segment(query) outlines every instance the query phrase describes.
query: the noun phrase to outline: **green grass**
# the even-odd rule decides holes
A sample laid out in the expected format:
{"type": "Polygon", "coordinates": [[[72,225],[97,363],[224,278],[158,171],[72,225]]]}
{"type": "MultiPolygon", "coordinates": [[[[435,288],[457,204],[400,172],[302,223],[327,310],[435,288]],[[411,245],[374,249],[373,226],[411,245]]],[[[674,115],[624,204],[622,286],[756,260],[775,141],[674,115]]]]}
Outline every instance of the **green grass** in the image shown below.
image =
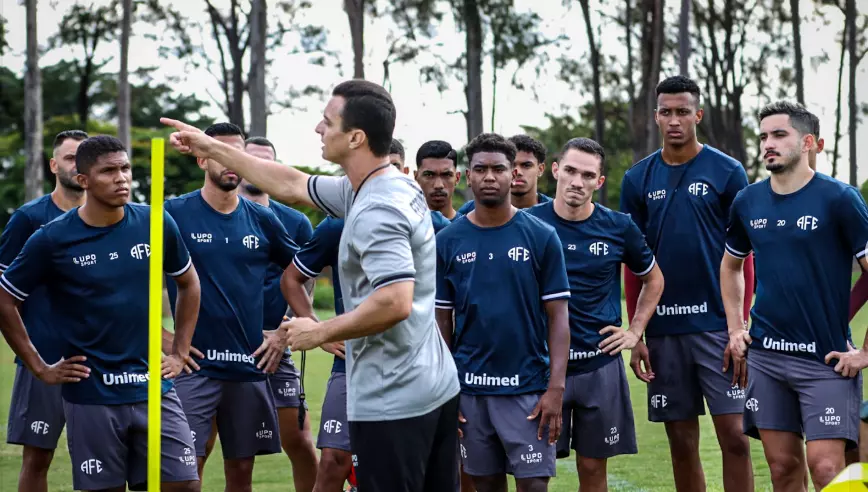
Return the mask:
{"type": "MultiPolygon", "coordinates": [[[[655,424],[647,422],[646,387],[628,371],[636,424],[639,454],[614,458],[609,461],[610,491],[639,491],[668,492],[674,490],[667,440],[662,424],[655,424]]],[[[333,357],[319,349],[308,353],[307,363],[306,390],[314,434],[319,428],[321,405],[333,357]]],[[[293,490],[290,467],[286,457],[281,454],[257,458],[254,476],[254,489],[258,492],[284,492],[293,490]]],[[[715,438],[710,417],[705,416],[700,419],[702,432],[700,449],[709,491],[722,491],[721,455],[715,438]]],[[[21,451],[19,447],[5,444],[6,426],[0,427],[0,492],[17,490],[17,478],[21,461],[21,451]]],[[[11,351],[4,344],[0,349],[0,421],[7,422],[9,402],[15,368],[11,351]]],[[[71,465],[63,435],[49,477],[49,491],[56,492],[72,490],[71,479],[71,465]]],[[[558,476],[551,483],[549,490],[553,492],[574,492],[579,488],[573,453],[571,459],[558,460],[558,476]]],[[[203,490],[207,492],[223,490],[222,460],[219,442],[206,467],[203,490]]],[[[762,449],[758,441],[752,441],[752,454],[758,491],[771,490],[768,468],[763,458],[762,449]]],[[[868,321],[868,310],[863,310],[852,323],[854,339],[859,343],[863,339],[868,321]]],[[[326,318],[331,314],[322,311],[319,316],[326,318]]]]}

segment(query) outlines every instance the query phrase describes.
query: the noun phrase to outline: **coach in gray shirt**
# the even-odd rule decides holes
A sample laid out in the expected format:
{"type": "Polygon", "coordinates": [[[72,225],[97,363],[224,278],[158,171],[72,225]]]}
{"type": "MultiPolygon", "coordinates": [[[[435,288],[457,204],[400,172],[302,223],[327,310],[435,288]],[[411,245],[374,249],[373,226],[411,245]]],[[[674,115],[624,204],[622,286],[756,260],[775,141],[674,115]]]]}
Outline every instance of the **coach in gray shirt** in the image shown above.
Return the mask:
{"type": "Polygon", "coordinates": [[[347,313],[321,323],[304,317],[285,324],[291,350],[308,350],[327,342],[347,340],[348,413],[352,449],[358,460],[356,471],[361,492],[389,491],[418,492],[458,490],[458,379],[451,353],[439,334],[434,317],[436,259],[434,231],[423,194],[414,180],[394,170],[387,160],[395,123],[395,107],[388,92],[377,84],[356,79],[337,85],[316,129],[323,143],[323,159],[340,164],[345,171],[345,177],[311,176],[281,164],[259,159],[209,137],[192,126],[170,119],[161,120],[176,129],[169,141],[180,151],[215,160],[282,202],[315,205],[332,216],[345,218],[339,253],[339,274],[347,313]]]}

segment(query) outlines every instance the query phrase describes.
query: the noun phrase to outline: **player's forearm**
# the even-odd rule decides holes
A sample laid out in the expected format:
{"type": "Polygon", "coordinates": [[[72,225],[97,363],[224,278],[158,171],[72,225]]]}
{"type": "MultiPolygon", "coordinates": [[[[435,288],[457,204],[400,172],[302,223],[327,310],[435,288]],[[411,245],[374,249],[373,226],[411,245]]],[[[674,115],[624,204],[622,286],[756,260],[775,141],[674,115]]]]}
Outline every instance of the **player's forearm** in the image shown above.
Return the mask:
{"type": "Polygon", "coordinates": [[[298,272],[292,264],[284,273],[281,279],[281,290],[294,316],[299,317],[306,317],[316,319],[313,306],[312,299],[308,294],[305,284],[307,279],[298,272]]]}
{"type": "Polygon", "coordinates": [[[743,320],[748,320],[749,319],[753,296],[755,272],[754,267],[754,255],[750,254],[744,261],[743,274],[745,290],[744,288],[743,307],[743,320]]]}
{"type": "Polygon", "coordinates": [[[22,361],[27,368],[34,374],[38,374],[44,370],[47,366],[33,345],[27,333],[17,307],[15,300],[4,291],[0,291],[0,331],[10,347],[13,351],[22,361]]]}
{"type": "Polygon", "coordinates": [[[307,182],[309,175],[287,165],[253,156],[240,149],[218,141],[215,145],[211,155],[213,159],[234,172],[244,179],[280,201],[290,204],[303,204],[311,206],[316,206],[311,200],[307,191],[307,182]]]}
{"type": "Polygon", "coordinates": [[[414,281],[402,281],[379,288],[354,310],[326,321],[322,325],[324,339],[322,343],[342,341],[368,336],[383,332],[409,317],[412,310],[414,281]]]}
{"type": "Polygon", "coordinates": [[[435,318],[440,332],[447,346],[451,349],[452,345],[452,339],[454,328],[453,313],[455,312],[451,309],[435,309],[435,318]]]}
{"type": "Polygon", "coordinates": [[[728,331],[731,336],[744,330],[743,306],[745,285],[742,267],[744,262],[726,253],[723,259],[720,272],[721,294],[726,316],[728,331]]]}
{"type": "Polygon", "coordinates": [[[637,307],[639,293],[641,288],[641,283],[638,277],[625,267],[624,270],[624,284],[625,298],[628,316],[628,319],[633,319],[635,315],[637,307]]]}
{"type": "Polygon", "coordinates": [[[570,337],[567,300],[553,300],[545,303],[549,327],[548,342],[550,361],[550,372],[549,389],[565,390],[566,371],[569,357],[570,337]]]}
{"type": "Polygon", "coordinates": [[[175,332],[172,349],[174,354],[186,357],[190,352],[191,343],[197,322],[200,305],[201,294],[201,290],[197,275],[193,275],[196,281],[189,281],[183,284],[179,281],[178,288],[178,292],[175,311],[175,332]]]}
{"type": "Polygon", "coordinates": [[[640,279],[642,283],[638,297],[634,316],[630,319],[629,330],[641,339],[661,297],[664,289],[664,278],[661,271],[656,264],[651,271],[640,279]]]}

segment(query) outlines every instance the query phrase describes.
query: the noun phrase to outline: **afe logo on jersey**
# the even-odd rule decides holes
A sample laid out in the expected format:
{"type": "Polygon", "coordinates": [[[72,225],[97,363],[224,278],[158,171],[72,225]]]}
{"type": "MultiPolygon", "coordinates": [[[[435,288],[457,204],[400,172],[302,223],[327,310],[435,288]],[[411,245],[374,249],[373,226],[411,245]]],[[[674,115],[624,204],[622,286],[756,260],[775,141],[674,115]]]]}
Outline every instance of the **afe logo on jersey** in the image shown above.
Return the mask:
{"type": "Polygon", "coordinates": [[[249,249],[257,249],[259,246],[259,238],[254,235],[249,235],[244,237],[242,241],[243,245],[249,249]]]}
{"type": "Polygon", "coordinates": [[[606,243],[597,241],[599,242],[592,243],[589,248],[590,252],[596,256],[604,255],[608,255],[608,246],[606,243]]]}
{"type": "Polygon", "coordinates": [[[530,251],[525,248],[521,247],[512,247],[508,252],[508,257],[516,262],[521,261],[528,261],[530,258],[530,251]]]}
{"type": "Polygon", "coordinates": [[[797,224],[799,228],[806,231],[810,226],[810,230],[814,230],[818,228],[818,218],[808,215],[800,217],[797,221],[797,224]]]}
{"type": "Polygon", "coordinates": [[[689,184],[688,191],[695,196],[703,196],[708,194],[708,187],[707,183],[697,182],[689,184]]]}
{"type": "Polygon", "coordinates": [[[132,247],[130,251],[132,257],[140,260],[149,257],[150,253],[150,249],[149,244],[144,244],[140,243],[132,247]]]}

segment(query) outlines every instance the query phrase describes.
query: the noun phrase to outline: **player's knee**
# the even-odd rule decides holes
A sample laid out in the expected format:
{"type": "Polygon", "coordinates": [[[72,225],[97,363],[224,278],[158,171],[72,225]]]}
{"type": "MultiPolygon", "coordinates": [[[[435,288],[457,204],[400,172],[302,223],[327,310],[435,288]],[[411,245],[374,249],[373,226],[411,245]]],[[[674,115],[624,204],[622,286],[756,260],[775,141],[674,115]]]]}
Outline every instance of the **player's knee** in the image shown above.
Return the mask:
{"type": "Polygon", "coordinates": [[[820,456],[820,457],[813,458],[809,464],[812,480],[818,484],[825,485],[831,482],[842,469],[840,457],[820,456]]]}
{"type": "Polygon", "coordinates": [[[54,450],[43,449],[27,446],[23,450],[22,468],[24,472],[33,475],[43,475],[48,473],[54,454],[54,450]]]}
{"type": "Polygon", "coordinates": [[[804,475],[804,464],[798,457],[792,456],[785,453],[778,453],[778,455],[768,457],[770,473],[773,483],[778,484],[794,481],[796,483],[801,482],[804,475]]]}
{"type": "Polygon", "coordinates": [[[750,457],[750,444],[746,435],[739,429],[728,429],[718,433],[719,442],[722,453],[731,457],[750,457]]]}
{"type": "Polygon", "coordinates": [[[606,477],[606,459],[600,459],[578,458],[578,470],[579,474],[582,479],[597,480],[602,477],[606,477]]]}
{"type": "Polygon", "coordinates": [[[193,481],[181,482],[169,483],[165,483],[161,484],[161,489],[167,492],[201,492],[201,482],[197,480],[193,481]]]}
{"type": "Polygon", "coordinates": [[[673,455],[673,458],[677,456],[682,457],[687,456],[691,456],[699,452],[699,439],[698,428],[691,425],[678,425],[682,423],[671,423],[671,425],[667,425],[666,429],[671,451],[673,455]]]}
{"type": "Polygon", "coordinates": [[[328,477],[345,477],[349,475],[352,465],[352,458],[350,453],[328,448],[322,450],[320,461],[319,473],[328,477]]]}
{"type": "Polygon", "coordinates": [[[516,479],[516,492],[547,492],[549,479],[547,478],[536,477],[534,478],[528,478],[516,479]]]}

